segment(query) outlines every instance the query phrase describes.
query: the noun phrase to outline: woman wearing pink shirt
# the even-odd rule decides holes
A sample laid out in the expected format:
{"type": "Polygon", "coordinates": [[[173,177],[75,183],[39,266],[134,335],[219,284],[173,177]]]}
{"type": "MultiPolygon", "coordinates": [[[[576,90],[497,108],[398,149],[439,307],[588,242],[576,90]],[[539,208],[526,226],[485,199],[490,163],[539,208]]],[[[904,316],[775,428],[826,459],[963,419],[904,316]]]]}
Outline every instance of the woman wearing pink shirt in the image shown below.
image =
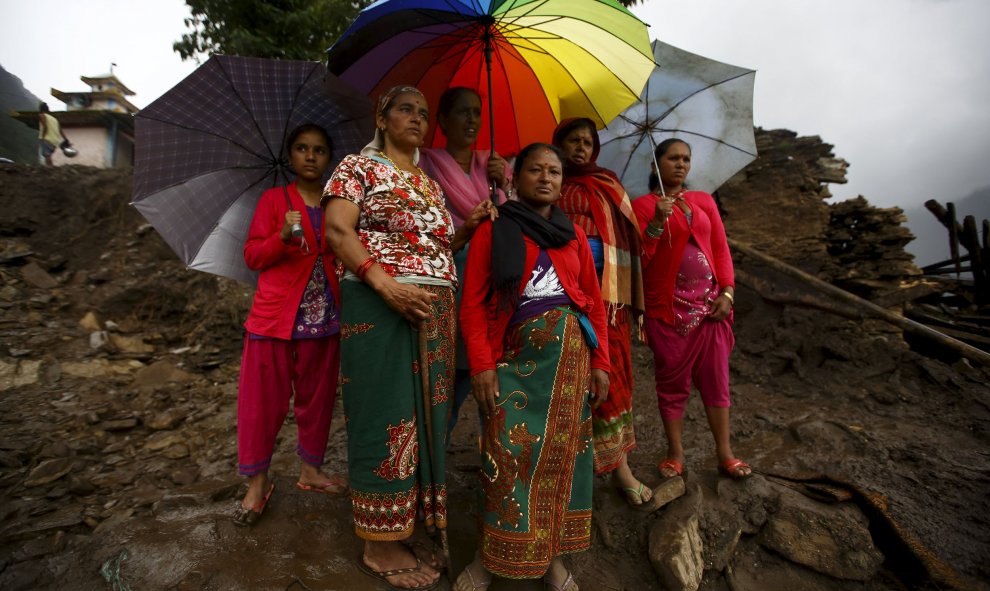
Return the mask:
{"type": "Polygon", "coordinates": [[[303,490],[332,494],[346,494],[348,485],[342,476],[328,476],[320,470],[326,448],[337,387],[340,336],[339,309],[340,295],[333,254],[323,237],[322,178],[330,163],[332,145],[325,129],[309,123],[293,130],[287,137],[290,163],[297,179],[286,187],[277,187],[264,192],[257,205],[243,253],[248,266],[261,272],[247,323],[238,394],[238,472],[248,477],[248,491],[234,514],[235,525],[251,526],[260,518],[275,486],[268,474],[277,435],[287,415],[292,396],[298,435],[297,452],[302,462],[297,487],[303,490]],[[301,236],[293,236],[292,227],[298,225],[304,230],[301,236]]]}
{"type": "Polygon", "coordinates": [[[667,457],[658,465],[662,476],[669,478],[682,475],[685,456],[682,441],[684,408],[693,382],[701,394],[710,428],[714,437],[720,472],[734,479],[746,478],[752,474],[752,468],[733,454],[730,441],[728,358],[734,344],[732,329],[732,309],[734,302],[734,270],[723,225],[713,198],[705,192],[688,190],[684,183],[691,168],[691,148],[685,141],[670,138],[656,147],[655,156],[660,170],[651,179],[652,192],[635,200],[633,206],[643,232],[642,257],[646,306],[644,328],[654,356],[656,388],[660,412],[668,444],[667,457]]]}

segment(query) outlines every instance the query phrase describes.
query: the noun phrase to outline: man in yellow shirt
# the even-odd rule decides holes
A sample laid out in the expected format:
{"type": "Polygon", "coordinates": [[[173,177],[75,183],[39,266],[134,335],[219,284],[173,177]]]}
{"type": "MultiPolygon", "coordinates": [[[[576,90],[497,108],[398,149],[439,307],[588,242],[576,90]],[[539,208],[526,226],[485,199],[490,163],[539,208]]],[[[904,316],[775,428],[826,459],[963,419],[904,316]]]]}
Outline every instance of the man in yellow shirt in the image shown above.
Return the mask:
{"type": "Polygon", "coordinates": [[[68,141],[58,121],[50,112],[46,103],[41,102],[39,106],[39,141],[41,149],[46,165],[53,165],[51,157],[59,145],[63,140],[68,141]]]}

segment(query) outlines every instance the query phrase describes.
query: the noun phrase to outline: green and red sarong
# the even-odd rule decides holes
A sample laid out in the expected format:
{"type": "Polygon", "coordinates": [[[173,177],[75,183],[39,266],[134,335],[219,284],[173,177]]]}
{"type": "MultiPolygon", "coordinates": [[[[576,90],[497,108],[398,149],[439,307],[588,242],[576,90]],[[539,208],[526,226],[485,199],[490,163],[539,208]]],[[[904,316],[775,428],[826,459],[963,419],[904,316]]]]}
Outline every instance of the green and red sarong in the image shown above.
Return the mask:
{"type": "Polygon", "coordinates": [[[583,551],[590,547],[593,475],[592,427],[589,400],[590,353],[575,313],[558,307],[510,328],[506,335],[506,350],[497,367],[500,394],[497,412],[484,422],[482,486],[484,493],[482,536],[482,555],[486,569],[499,576],[509,578],[538,578],[545,574],[553,558],[561,554],[583,551]]]}
{"type": "Polygon", "coordinates": [[[422,328],[426,333],[428,363],[422,367],[419,331],[384,302],[372,289],[362,282],[346,280],[341,283],[343,305],[341,309],[341,380],[348,439],[348,465],[355,530],[359,538],[375,541],[403,540],[411,536],[418,511],[424,518],[426,526],[447,527],[447,497],[444,473],[444,441],[448,416],[448,401],[453,392],[455,307],[453,287],[422,284],[418,286],[439,295],[433,302],[433,312],[422,328]],[[428,372],[429,396],[424,398],[422,370],[428,372]]]}

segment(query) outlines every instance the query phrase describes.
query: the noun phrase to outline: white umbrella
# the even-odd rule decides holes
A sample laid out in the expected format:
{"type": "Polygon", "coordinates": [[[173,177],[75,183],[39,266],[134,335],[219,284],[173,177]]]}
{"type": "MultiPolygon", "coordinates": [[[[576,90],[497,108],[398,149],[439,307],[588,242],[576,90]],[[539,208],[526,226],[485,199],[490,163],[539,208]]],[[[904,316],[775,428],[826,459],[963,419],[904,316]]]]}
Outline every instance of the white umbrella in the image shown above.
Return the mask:
{"type": "Polygon", "coordinates": [[[633,197],[647,193],[654,148],[661,141],[674,137],[685,141],[692,147],[692,167],[687,183],[689,188],[710,193],[757,157],[752,118],[752,106],[755,71],[727,64],[696,55],[656,40],[652,45],[657,66],[648,81],[640,100],[617,117],[600,134],[602,148],[597,163],[616,172],[628,193],[633,197]]]}

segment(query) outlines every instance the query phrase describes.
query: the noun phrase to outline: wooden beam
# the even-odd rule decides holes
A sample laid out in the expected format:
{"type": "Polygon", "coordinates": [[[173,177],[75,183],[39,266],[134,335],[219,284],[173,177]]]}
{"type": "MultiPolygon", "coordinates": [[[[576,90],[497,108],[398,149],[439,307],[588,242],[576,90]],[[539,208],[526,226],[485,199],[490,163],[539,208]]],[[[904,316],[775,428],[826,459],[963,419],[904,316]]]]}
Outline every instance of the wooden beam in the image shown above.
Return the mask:
{"type": "Polygon", "coordinates": [[[950,337],[925,325],[906,318],[901,315],[880,307],[866,300],[819,279],[776,258],[759,251],[749,245],[730,238],[729,243],[731,249],[755,260],[773,269],[796,279],[805,285],[836,298],[870,316],[889,322],[907,332],[927,338],[938,344],[954,351],[969,360],[990,366],[990,354],[982,350],[950,337]]]}

